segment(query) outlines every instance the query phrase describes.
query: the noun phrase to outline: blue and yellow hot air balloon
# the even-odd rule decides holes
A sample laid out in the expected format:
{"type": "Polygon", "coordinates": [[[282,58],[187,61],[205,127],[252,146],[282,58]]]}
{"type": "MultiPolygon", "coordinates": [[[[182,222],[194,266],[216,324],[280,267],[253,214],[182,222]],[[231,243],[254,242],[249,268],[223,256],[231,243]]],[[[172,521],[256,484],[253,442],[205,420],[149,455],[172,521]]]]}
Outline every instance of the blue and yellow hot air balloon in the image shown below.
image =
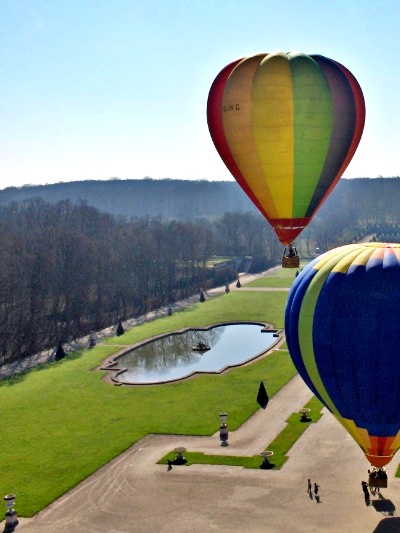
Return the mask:
{"type": "Polygon", "coordinates": [[[390,462],[400,445],[400,244],[369,243],[348,245],[334,249],[320,256],[303,269],[295,281],[289,294],[285,315],[285,332],[290,354],[299,373],[308,386],[352,436],[362,449],[370,463],[379,468],[390,462]]]}
{"type": "Polygon", "coordinates": [[[365,107],[362,92],[354,76],[343,66],[334,60],[318,55],[307,55],[299,52],[258,54],[235,61],[224,68],[214,80],[208,97],[207,116],[211,137],[220,156],[235,179],[273,227],[280,241],[285,245],[289,245],[311,220],[316,211],[332,190],[354,155],[362,134],[365,118],[365,107]]]}

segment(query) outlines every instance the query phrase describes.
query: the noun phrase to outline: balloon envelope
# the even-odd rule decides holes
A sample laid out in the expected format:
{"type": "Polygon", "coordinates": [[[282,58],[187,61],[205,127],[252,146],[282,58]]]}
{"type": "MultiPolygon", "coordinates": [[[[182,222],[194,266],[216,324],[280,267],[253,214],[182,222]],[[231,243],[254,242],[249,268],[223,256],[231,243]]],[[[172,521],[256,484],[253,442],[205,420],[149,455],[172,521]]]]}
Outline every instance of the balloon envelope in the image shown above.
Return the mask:
{"type": "Polygon", "coordinates": [[[335,61],[319,55],[308,55],[298,52],[276,52],[267,54],[263,53],[237,60],[226,66],[215,79],[208,97],[207,116],[210,133],[217,150],[229,170],[249,197],[274,228],[279,240],[289,245],[310,221],[315,212],[331,191],[348,165],[355,152],[361,137],[365,119],[365,107],[362,92],[354,76],[343,66],[335,61]]]}
{"type": "Polygon", "coordinates": [[[400,244],[369,243],[349,245],[334,249],[318,257],[304,269],[295,280],[288,297],[285,315],[285,332],[290,354],[299,373],[309,387],[353,437],[360,446],[371,464],[380,467],[388,463],[400,446],[400,355],[399,328],[400,306],[400,244]]]}

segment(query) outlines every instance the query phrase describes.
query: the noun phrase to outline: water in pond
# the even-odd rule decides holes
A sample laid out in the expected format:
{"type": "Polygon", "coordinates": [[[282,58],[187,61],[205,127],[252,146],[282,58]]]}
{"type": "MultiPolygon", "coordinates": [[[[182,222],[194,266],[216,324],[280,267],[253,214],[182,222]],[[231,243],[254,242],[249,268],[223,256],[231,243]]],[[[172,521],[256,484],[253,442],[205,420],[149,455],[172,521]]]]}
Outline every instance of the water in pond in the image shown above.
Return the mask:
{"type": "Polygon", "coordinates": [[[271,332],[262,332],[262,326],[253,324],[235,324],[233,325],[217,326],[206,331],[202,330],[193,330],[178,334],[172,334],[143,345],[125,354],[118,359],[118,367],[128,369],[117,376],[118,381],[136,383],[145,383],[176,380],[197,371],[208,372],[217,372],[228,366],[239,364],[252,358],[267,350],[276,340],[271,332]],[[205,343],[212,348],[205,352],[197,352],[191,349],[200,342],[205,343]]]}

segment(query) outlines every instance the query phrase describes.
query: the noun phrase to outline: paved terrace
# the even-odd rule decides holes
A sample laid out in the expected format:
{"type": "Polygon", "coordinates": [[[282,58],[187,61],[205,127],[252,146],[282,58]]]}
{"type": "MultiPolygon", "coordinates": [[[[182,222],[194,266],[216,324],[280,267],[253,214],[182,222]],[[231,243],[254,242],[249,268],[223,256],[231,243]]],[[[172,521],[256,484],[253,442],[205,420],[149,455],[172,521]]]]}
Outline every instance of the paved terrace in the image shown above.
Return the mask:
{"type": "Polygon", "coordinates": [[[397,462],[393,460],[388,469],[389,487],[382,490],[382,497],[372,496],[370,505],[366,506],[360,482],[367,479],[368,464],[362,452],[328,411],[324,410],[323,416],[317,424],[311,424],[290,451],[288,460],[281,470],[253,470],[236,467],[201,465],[168,467],[155,464],[160,458],[177,446],[217,454],[253,455],[261,452],[281,430],[288,415],[305,404],[312,394],[297,375],[270,402],[265,411],[261,409],[238,430],[229,434],[229,448],[221,448],[218,431],[211,437],[192,437],[152,435],[139,442],[32,519],[22,519],[17,529],[22,532],[83,533],[213,532],[324,533],[360,533],[400,531],[400,520],[397,516],[400,505],[400,479],[394,478],[397,462]],[[307,478],[320,485],[319,502],[307,492],[307,478]]]}

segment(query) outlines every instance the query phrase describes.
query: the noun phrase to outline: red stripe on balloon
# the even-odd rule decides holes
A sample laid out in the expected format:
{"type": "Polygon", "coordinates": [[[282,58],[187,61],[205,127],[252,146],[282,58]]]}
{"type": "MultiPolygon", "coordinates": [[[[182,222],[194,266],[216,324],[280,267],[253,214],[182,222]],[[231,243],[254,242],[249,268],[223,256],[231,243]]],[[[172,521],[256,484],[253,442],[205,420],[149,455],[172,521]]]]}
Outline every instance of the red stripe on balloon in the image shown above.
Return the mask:
{"type": "Polygon", "coordinates": [[[227,81],[232,71],[244,58],[241,58],[227,65],[218,75],[215,79],[211,87],[208,98],[207,107],[207,121],[211,137],[216,148],[221,158],[228,169],[246,194],[268,221],[270,221],[270,219],[252,191],[248,186],[245,179],[235,161],[225,137],[221,110],[224,92],[227,81]]]}
{"type": "Polygon", "coordinates": [[[269,220],[273,228],[281,243],[288,246],[288,245],[292,244],[295,239],[311,221],[311,217],[305,217],[301,218],[281,219],[271,219],[269,220]]]}

